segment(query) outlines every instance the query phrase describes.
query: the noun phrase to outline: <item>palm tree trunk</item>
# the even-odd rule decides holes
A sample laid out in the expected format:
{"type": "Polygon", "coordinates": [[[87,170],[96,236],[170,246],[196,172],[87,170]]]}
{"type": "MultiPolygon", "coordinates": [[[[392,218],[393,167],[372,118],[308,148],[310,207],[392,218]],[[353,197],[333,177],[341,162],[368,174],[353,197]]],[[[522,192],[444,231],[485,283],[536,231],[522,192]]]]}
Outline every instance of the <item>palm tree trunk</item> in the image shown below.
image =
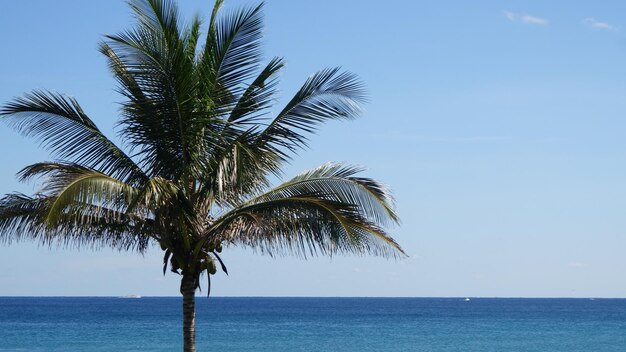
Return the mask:
{"type": "Polygon", "coordinates": [[[183,275],[181,282],[180,292],[183,296],[183,328],[184,348],[184,352],[196,352],[195,339],[195,291],[196,285],[194,277],[191,275],[183,275]]]}

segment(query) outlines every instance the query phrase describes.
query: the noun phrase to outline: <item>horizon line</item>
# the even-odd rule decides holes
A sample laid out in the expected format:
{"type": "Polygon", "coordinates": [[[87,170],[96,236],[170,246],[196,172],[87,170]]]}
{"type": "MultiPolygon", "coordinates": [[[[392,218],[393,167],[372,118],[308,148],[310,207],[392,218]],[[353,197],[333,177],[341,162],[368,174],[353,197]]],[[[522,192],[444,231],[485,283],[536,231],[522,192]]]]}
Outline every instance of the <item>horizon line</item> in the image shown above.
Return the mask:
{"type": "MultiPolygon", "coordinates": [[[[366,298],[395,299],[401,298],[412,299],[502,299],[626,299],[626,297],[592,296],[211,296],[207,297],[202,295],[197,295],[196,298],[287,298],[328,298],[343,299],[366,298]]],[[[126,298],[130,299],[135,298],[183,298],[179,295],[160,296],[158,295],[42,295],[0,295],[0,299],[5,298],[126,298]]]]}

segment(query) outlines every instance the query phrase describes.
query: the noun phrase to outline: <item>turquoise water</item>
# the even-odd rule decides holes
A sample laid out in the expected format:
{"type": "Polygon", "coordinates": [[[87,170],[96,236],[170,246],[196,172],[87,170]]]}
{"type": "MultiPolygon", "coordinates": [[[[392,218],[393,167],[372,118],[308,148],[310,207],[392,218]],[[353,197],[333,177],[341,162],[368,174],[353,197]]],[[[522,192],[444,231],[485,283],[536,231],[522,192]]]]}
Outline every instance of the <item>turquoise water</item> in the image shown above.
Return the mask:
{"type": "MultiPolygon", "coordinates": [[[[197,339],[199,351],[259,351],[263,352],[300,351],[427,351],[500,352],[504,351],[587,352],[626,351],[626,299],[497,299],[474,298],[469,301],[458,298],[211,298],[197,297],[197,339]]],[[[179,298],[151,298],[131,299],[109,298],[84,298],[0,297],[0,351],[181,351],[181,311],[179,298]]]]}

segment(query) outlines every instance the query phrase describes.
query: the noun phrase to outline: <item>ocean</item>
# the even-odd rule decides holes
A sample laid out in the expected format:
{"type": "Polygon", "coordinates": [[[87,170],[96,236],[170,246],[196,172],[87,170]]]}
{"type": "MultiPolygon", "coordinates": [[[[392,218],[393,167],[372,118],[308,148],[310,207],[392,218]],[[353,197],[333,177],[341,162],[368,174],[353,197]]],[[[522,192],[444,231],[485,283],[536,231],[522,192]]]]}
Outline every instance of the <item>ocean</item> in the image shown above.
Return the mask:
{"type": "MultiPolygon", "coordinates": [[[[268,352],[351,351],[497,352],[511,351],[572,352],[626,352],[626,299],[526,299],[458,298],[250,298],[198,297],[196,302],[198,351],[245,351],[268,352]]],[[[0,351],[79,351],[83,352],[126,351],[182,351],[180,297],[146,297],[138,299],[126,299],[110,297],[0,297],[0,351]]]]}

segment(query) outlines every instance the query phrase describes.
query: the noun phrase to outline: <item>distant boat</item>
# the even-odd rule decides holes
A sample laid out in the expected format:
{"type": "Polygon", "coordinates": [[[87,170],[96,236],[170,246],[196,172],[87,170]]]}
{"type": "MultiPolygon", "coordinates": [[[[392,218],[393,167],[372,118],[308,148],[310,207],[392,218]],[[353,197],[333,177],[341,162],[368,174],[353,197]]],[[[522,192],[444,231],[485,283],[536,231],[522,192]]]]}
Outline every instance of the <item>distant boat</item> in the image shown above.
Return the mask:
{"type": "Polygon", "coordinates": [[[471,298],[465,298],[464,301],[466,301],[466,302],[471,300],[469,299],[471,298]]]}
{"type": "Polygon", "coordinates": [[[129,295],[128,295],[120,297],[119,298],[131,299],[135,299],[142,298],[142,296],[133,294],[129,295]]]}

